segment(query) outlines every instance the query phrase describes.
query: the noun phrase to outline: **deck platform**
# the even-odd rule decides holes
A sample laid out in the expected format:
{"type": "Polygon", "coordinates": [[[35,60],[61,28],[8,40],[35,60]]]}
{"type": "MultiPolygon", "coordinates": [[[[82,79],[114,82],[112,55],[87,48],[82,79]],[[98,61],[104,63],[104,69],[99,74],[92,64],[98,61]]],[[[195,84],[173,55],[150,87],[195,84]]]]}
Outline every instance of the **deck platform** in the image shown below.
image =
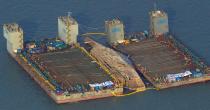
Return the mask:
{"type": "Polygon", "coordinates": [[[97,83],[101,83],[106,81],[110,81],[112,80],[110,76],[107,74],[105,72],[97,63],[83,53],[80,49],[76,48],[70,48],[63,51],[54,52],[41,54],[36,55],[36,62],[42,63],[44,67],[48,70],[50,75],[60,84],[61,84],[62,88],[67,89],[72,87],[78,84],[83,85],[85,85],[97,83]]]}
{"type": "Polygon", "coordinates": [[[189,77],[179,81],[171,83],[167,82],[166,78],[167,74],[175,74],[183,72],[193,69],[188,65],[186,60],[180,52],[173,48],[171,48],[167,45],[165,45],[159,41],[155,38],[150,38],[137,42],[131,42],[130,44],[126,45],[118,45],[117,47],[113,47],[117,50],[123,53],[128,56],[136,67],[136,69],[140,71],[156,88],[160,89],[178,86],[191,83],[202,82],[210,79],[209,76],[202,76],[206,78],[189,78],[189,77]]]}
{"type": "Polygon", "coordinates": [[[59,104],[63,103],[76,102],[86,100],[101,98],[114,96],[114,94],[122,94],[123,92],[123,88],[121,87],[115,87],[115,84],[111,87],[101,88],[97,90],[94,89],[96,88],[87,87],[88,84],[93,84],[97,83],[100,84],[107,81],[113,81],[114,84],[114,82],[112,78],[92,59],[88,56],[87,57],[85,52],[83,52],[79,47],[77,48],[69,48],[55,52],[44,53],[38,54],[32,54],[30,58],[30,61],[25,57],[21,54],[11,54],[12,57],[17,61],[19,65],[23,67],[26,71],[41,87],[55,102],[59,104]],[[43,75],[42,73],[44,69],[48,70],[48,79],[52,79],[55,80],[58,85],[62,87],[62,90],[64,90],[64,93],[57,93],[57,88],[55,88],[55,86],[51,81],[53,80],[47,80],[43,75]],[[82,92],[77,89],[76,89],[78,86],[82,87],[82,92]],[[40,68],[40,66],[43,67],[43,68],[40,68]],[[74,90],[71,90],[72,87],[74,90]],[[35,66],[35,65],[39,65],[39,66],[35,66]]]}

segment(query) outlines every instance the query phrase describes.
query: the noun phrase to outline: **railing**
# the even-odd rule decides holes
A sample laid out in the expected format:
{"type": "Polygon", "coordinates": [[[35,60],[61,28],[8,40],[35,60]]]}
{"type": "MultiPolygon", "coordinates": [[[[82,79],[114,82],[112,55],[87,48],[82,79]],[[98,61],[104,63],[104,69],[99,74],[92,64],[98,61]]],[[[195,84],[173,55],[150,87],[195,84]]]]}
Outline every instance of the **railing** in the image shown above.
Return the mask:
{"type": "Polygon", "coordinates": [[[51,88],[53,88],[53,90],[57,90],[55,89],[59,87],[59,86],[56,81],[50,78],[49,77],[46,72],[42,72],[37,65],[37,64],[32,61],[28,58],[29,57],[23,54],[21,54],[24,60],[25,61],[30,64],[31,64],[31,65],[36,72],[47,81],[49,82],[51,88]]]}
{"type": "Polygon", "coordinates": [[[201,61],[201,59],[194,54],[187,48],[185,46],[172,36],[170,36],[169,35],[168,40],[172,42],[175,47],[176,47],[181,51],[191,58],[193,63],[195,63],[197,67],[202,68],[200,69],[204,70],[208,67],[205,63],[201,61]]]}

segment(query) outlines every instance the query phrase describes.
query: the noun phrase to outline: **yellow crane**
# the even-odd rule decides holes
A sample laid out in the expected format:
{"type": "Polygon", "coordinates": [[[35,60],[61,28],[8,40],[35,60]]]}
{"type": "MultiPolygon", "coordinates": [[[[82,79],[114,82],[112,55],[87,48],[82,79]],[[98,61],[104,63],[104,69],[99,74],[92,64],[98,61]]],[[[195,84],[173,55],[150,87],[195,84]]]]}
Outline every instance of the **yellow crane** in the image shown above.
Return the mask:
{"type": "Polygon", "coordinates": [[[20,35],[18,37],[20,38],[19,42],[19,46],[22,50],[23,46],[23,33],[20,29],[19,32],[20,30],[20,35]]]}

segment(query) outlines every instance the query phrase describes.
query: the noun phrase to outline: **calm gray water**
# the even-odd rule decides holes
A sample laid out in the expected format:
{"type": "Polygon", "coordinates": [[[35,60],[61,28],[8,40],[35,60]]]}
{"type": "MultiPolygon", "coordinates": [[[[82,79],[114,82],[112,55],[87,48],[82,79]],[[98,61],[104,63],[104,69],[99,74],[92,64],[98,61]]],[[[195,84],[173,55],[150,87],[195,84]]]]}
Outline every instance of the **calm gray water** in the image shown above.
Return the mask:
{"type": "MultiPolygon", "coordinates": [[[[89,31],[96,31],[86,26],[93,27],[102,27],[105,20],[117,17],[121,18],[125,22],[127,32],[136,32],[145,30],[149,28],[148,11],[152,9],[153,5],[153,0],[75,0],[0,0],[0,22],[1,26],[0,31],[0,79],[0,110],[129,110],[205,110],[209,110],[210,106],[210,83],[205,83],[158,91],[153,91],[153,90],[140,93],[126,97],[115,97],[69,104],[58,105],[53,102],[45,93],[26,73],[7,53],[6,48],[6,43],[2,33],[2,24],[6,23],[15,22],[19,23],[23,27],[25,34],[25,39],[37,39],[49,37],[55,37],[57,34],[57,16],[66,15],[66,12],[72,11],[74,16],[81,25],[80,34],[89,31]]],[[[183,42],[197,54],[207,61],[210,62],[210,14],[210,0],[159,0],[158,7],[168,12],[171,31],[183,42]]],[[[98,31],[103,31],[103,29],[99,29],[98,31]]]]}

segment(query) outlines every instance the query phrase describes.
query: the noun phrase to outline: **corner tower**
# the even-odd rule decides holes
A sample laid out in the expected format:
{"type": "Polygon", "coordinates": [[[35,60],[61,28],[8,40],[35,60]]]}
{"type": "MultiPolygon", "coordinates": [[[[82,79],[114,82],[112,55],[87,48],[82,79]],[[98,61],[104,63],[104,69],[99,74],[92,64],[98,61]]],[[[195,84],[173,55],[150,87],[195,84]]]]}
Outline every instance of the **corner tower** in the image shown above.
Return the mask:
{"type": "Polygon", "coordinates": [[[167,13],[166,13],[163,11],[158,10],[154,10],[149,13],[150,17],[150,30],[152,35],[157,36],[161,35],[166,34],[169,32],[168,20],[168,16],[167,13]]]}
{"type": "Polygon", "coordinates": [[[108,42],[111,44],[122,43],[124,40],[124,27],[123,23],[119,20],[118,19],[114,19],[110,21],[105,21],[105,30],[108,38],[108,42]]]}
{"type": "Polygon", "coordinates": [[[16,54],[19,49],[23,49],[23,32],[22,28],[17,24],[15,23],[12,23],[8,24],[4,24],[3,27],[3,34],[7,41],[7,51],[13,56],[16,54]]]}
{"type": "Polygon", "coordinates": [[[62,40],[67,44],[71,45],[77,43],[77,37],[79,32],[78,31],[78,25],[77,21],[70,16],[62,16],[58,18],[58,37],[62,40]]]}

